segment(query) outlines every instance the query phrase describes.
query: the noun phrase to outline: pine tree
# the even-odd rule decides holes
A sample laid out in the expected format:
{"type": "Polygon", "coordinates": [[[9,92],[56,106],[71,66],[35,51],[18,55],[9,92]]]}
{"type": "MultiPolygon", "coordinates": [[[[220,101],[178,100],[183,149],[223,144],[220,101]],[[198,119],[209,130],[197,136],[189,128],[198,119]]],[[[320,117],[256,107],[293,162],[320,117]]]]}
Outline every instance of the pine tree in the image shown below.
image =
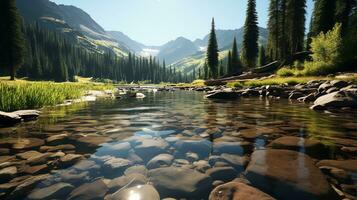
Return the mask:
{"type": "Polygon", "coordinates": [[[229,73],[230,74],[232,75],[242,71],[242,67],[240,62],[238,49],[237,45],[236,38],[234,38],[232,50],[231,55],[231,61],[229,73]]]}
{"type": "Polygon", "coordinates": [[[249,68],[253,68],[256,67],[256,62],[258,54],[258,43],[259,31],[257,19],[256,4],[256,0],[248,0],[248,5],[247,10],[246,19],[244,27],[243,43],[242,52],[242,60],[245,66],[249,68]]]}
{"type": "Polygon", "coordinates": [[[0,26],[0,65],[4,67],[10,71],[11,80],[15,80],[15,74],[17,69],[23,64],[25,55],[25,49],[26,49],[24,37],[22,30],[22,19],[19,14],[16,5],[16,0],[0,0],[0,17],[1,21],[0,26]]]}
{"type": "Polygon", "coordinates": [[[274,61],[278,59],[279,53],[279,32],[280,28],[279,17],[279,4],[280,0],[270,0],[269,11],[268,30],[268,45],[267,43],[268,56],[271,61],[274,61]]]}
{"type": "Polygon", "coordinates": [[[287,34],[286,19],[286,4],[287,0],[280,0],[279,3],[279,50],[278,48],[279,53],[278,58],[280,60],[285,60],[288,52],[287,45],[287,37],[286,32],[287,34]]]}
{"type": "Polygon", "coordinates": [[[231,75],[232,74],[231,70],[232,72],[232,54],[230,49],[228,52],[227,63],[227,67],[226,65],[228,75],[231,75]]]}
{"type": "Polygon", "coordinates": [[[337,0],[336,3],[335,21],[342,24],[342,36],[346,35],[346,33],[347,33],[350,20],[350,17],[352,13],[353,9],[356,4],[356,0],[337,0]]]}
{"type": "Polygon", "coordinates": [[[334,27],[335,21],[333,20],[333,16],[335,16],[336,0],[315,0],[314,10],[313,14],[314,14],[313,18],[312,31],[312,36],[316,36],[321,32],[325,33],[330,30],[334,27]]]}
{"type": "Polygon", "coordinates": [[[223,62],[221,59],[219,66],[219,72],[218,70],[219,77],[224,76],[224,67],[223,62]]]}
{"type": "MultiPolygon", "coordinates": [[[[212,78],[217,78],[219,60],[218,59],[218,45],[215,30],[215,26],[214,17],[212,20],[212,25],[209,39],[208,43],[207,52],[207,56],[206,61],[207,59],[207,64],[212,75],[212,78]]],[[[208,78],[210,78],[209,76],[208,78]]]]}
{"type": "Polygon", "coordinates": [[[286,32],[288,57],[294,54],[295,53],[303,51],[305,35],[305,19],[306,9],[306,0],[287,0],[286,3],[286,32]]]}
{"type": "Polygon", "coordinates": [[[259,57],[258,62],[259,60],[259,66],[263,66],[266,65],[266,56],[265,49],[263,45],[261,45],[260,48],[259,53],[259,57]]]}

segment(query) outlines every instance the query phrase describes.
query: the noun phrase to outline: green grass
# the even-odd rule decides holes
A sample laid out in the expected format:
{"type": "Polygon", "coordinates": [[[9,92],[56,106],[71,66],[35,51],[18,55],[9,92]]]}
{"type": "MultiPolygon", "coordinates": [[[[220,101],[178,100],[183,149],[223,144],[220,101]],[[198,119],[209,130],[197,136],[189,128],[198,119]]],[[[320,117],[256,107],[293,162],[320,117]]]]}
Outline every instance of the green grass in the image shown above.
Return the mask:
{"type": "Polygon", "coordinates": [[[325,77],[323,76],[319,77],[315,76],[307,77],[277,77],[259,80],[236,81],[230,82],[226,85],[229,87],[247,87],[251,86],[254,87],[258,87],[266,85],[276,85],[287,84],[292,85],[303,84],[313,80],[335,80],[333,79],[343,80],[348,82],[357,83],[357,75],[353,75],[355,76],[341,77],[325,77]]]}
{"type": "Polygon", "coordinates": [[[16,81],[0,81],[0,111],[12,111],[22,109],[31,109],[40,108],[44,106],[51,106],[62,103],[66,100],[71,99],[75,99],[79,98],[84,95],[85,92],[89,90],[99,90],[112,89],[113,86],[109,85],[92,83],[65,83],[43,82],[33,82],[20,80],[16,81]]]}

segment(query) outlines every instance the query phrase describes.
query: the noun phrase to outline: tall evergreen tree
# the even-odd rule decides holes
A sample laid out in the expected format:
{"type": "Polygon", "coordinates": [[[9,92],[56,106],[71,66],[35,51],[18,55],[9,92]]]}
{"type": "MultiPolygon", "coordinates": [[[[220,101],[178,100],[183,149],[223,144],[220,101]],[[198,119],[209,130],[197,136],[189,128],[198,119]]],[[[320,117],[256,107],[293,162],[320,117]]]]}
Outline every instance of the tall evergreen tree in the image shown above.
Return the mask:
{"type": "Polygon", "coordinates": [[[342,24],[342,35],[344,36],[347,32],[350,20],[350,17],[352,13],[353,9],[356,4],[356,0],[337,0],[336,3],[336,7],[335,18],[336,22],[338,22],[342,24]]]}
{"type": "Polygon", "coordinates": [[[233,45],[231,55],[231,65],[229,70],[229,74],[234,74],[242,71],[242,68],[241,63],[239,58],[239,54],[237,45],[236,38],[234,38],[233,43],[233,45]]]}
{"type": "Polygon", "coordinates": [[[313,16],[312,32],[312,36],[316,36],[317,35],[321,32],[325,33],[330,30],[334,27],[335,22],[333,19],[335,15],[336,1],[337,0],[315,0],[315,2],[313,16]]]}
{"type": "Polygon", "coordinates": [[[301,52],[303,49],[304,42],[305,36],[305,23],[306,17],[305,19],[306,9],[306,0],[286,0],[286,36],[287,48],[288,56],[290,56],[297,52],[301,52]]]}
{"type": "Polygon", "coordinates": [[[279,4],[280,0],[270,0],[269,11],[268,30],[268,42],[267,46],[268,56],[271,61],[277,60],[279,55],[279,32],[280,28],[279,17],[279,4]]]}
{"type": "Polygon", "coordinates": [[[288,52],[287,45],[287,36],[286,34],[287,30],[286,23],[287,25],[286,16],[286,4],[287,0],[280,0],[279,3],[279,43],[279,57],[278,55],[279,60],[282,60],[286,58],[288,52]]]}
{"type": "Polygon", "coordinates": [[[258,20],[256,9],[256,0],[248,0],[248,5],[247,10],[246,19],[244,27],[243,43],[242,52],[242,60],[244,64],[246,67],[251,68],[256,67],[256,62],[258,54],[259,48],[258,50],[258,45],[259,31],[258,24],[257,20],[258,20]]]}
{"type": "Polygon", "coordinates": [[[265,50],[266,51],[263,45],[261,45],[259,51],[259,56],[258,63],[259,61],[259,66],[263,66],[266,65],[266,54],[265,50]]]}
{"type": "Polygon", "coordinates": [[[226,73],[231,74],[232,66],[232,54],[230,49],[228,52],[227,63],[227,67],[226,65],[227,71],[228,72],[226,73]]]}
{"type": "Polygon", "coordinates": [[[212,77],[213,78],[217,78],[218,72],[218,66],[219,62],[218,57],[218,45],[215,30],[215,26],[214,17],[212,20],[212,25],[208,43],[207,52],[207,56],[206,58],[208,67],[209,67],[212,77]]]}
{"type": "Polygon", "coordinates": [[[15,74],[17,69],[23,64],[25,55],[25,49],[26,49],[24,37],[22,30],[22,19],[19,14],[16,5],[16,0],[0,0],[0,17],[1,21],[0,26],[0,65],[4,67],[10,72],[11,80],[15,80],[15,74]]]}

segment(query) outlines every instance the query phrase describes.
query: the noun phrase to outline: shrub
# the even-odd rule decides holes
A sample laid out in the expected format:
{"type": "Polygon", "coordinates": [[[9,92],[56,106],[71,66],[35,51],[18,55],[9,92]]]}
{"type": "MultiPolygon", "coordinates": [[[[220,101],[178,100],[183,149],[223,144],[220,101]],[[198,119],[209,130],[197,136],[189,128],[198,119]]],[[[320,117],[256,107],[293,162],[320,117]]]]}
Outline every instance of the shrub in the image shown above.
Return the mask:
{"type": "Polygon", "coordinates": [[[319,35],[312,39],[311,47],[312,55],[312,62],[305,62],[304,66],[304,70],[302,72],[303,75],[324,75],[338,71],[338,68],[341,62],[342,46],[341,28],[341,24],[337,23],[333,29],[325,34],[321,32],[319,35]]]}
{"type": "Polygon", "coordinates": [[[290,77],[295,75],[294,71],[295,73],[295,70],[294,69],[290,69],[290,68],[285,67],[283,68],[282,68],[277,71],[277,75],[281,77],[290,77]]]}

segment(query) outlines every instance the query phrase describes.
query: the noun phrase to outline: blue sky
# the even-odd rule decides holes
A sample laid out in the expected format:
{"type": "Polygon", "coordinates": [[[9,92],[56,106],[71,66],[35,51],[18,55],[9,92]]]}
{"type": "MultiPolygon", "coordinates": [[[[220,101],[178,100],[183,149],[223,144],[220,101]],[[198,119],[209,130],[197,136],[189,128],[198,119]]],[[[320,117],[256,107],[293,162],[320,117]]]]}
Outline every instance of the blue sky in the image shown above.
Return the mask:
{"type": "MultiPolygon", "coordinates": [[[[245,20],[246,0],[50,0],[60,4],[73,5],[82,9],[88,13],[106,30],[116,30],[121,31],[129,36],[133,39],[148,45],[161,45],[180,36],[193,40],[205,36],[209,31],[211,18],[215,17],[217,29],[234,29],[242,27],[245,20]]],[[[266,27],[268,12],[269,0],[257,0],[257,7],[259,23],[260,27],[266,27]]],[[[310,22],[310,16],[313,5],[312,0],[308,0],[308,12],[307,21],[310,22]]]]}

